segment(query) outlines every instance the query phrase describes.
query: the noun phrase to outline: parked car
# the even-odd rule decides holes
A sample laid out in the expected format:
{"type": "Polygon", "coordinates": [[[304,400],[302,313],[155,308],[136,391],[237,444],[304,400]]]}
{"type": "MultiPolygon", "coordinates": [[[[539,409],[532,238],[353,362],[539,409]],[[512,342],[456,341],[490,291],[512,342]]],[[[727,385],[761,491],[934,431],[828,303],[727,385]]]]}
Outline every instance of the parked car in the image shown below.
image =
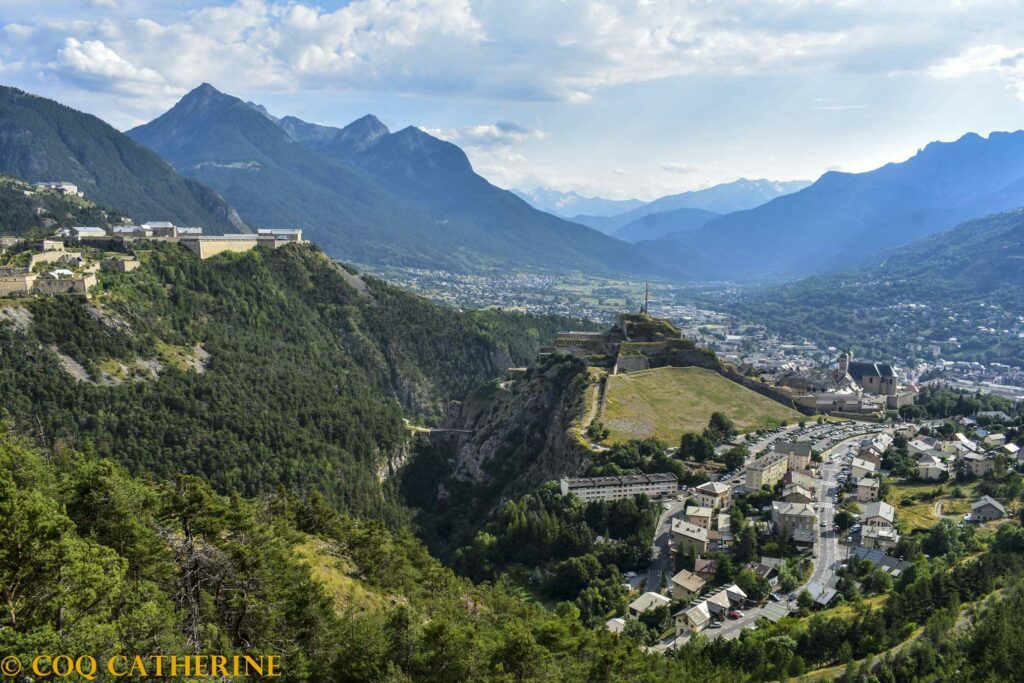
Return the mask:
{"type": "Polygon", "coordinates": [[[730,619],[736,620],[741,618],[744,616],[742,612],[738,610],[732,610],[728,615],[730,619]]]}
{"type": "Polygon", "coordinates": [[[715,621],[711,621],[707,628],[712,629],[720,629],[722,626],[721,622],[715,621]]]}

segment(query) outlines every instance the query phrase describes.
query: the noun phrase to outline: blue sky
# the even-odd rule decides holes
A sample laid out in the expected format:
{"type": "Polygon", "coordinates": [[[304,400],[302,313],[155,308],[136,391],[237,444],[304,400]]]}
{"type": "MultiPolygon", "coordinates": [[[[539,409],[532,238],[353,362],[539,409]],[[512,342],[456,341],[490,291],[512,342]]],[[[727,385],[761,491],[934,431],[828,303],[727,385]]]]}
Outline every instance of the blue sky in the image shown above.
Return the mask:
{"type": "Polygon", "coordinates": [[[540,185],[618,198],[649,198],[743,177],[814,178],[829,169],[860,171],[905,158],[932,140],[1024,128],[1024,4],[1017,2],[767,2],[567,0],[357,0],[345,3],[104,0],[65,2],[0,0],[0,80],[98,115],[121,129],[157,116],[200,81],[265,105],[276,115],[290,114],[338,126],[372,112],[393,129],[413,124],[462,145],[479,171],[501,187],[540,185]]]}

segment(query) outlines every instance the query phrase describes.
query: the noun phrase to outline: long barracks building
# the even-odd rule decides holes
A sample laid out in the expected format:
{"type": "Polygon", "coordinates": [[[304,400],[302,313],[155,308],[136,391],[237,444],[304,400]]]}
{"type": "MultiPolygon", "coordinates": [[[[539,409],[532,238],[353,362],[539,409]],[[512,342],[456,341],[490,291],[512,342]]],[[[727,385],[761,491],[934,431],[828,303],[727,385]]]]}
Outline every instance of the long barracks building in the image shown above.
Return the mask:
{"type": "Polygon", "coordinates": [[[628,499],[640,494],[645,494],[650,498],[675,494],[678,490],[678,481],[676,475],[669,473],[631,475],[576,478],[560,478],[560,484],[562,495],[574,494],[583,501],[628,499]]]}

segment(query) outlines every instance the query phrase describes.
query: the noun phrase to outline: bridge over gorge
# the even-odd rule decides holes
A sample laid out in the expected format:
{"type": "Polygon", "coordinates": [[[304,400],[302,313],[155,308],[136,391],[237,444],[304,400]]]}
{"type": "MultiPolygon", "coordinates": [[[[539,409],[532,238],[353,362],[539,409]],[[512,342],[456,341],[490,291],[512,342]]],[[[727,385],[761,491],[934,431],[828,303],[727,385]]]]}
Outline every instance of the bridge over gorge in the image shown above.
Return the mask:
{"type": "Polygon", "coordinates": [[[438,434],[450,433],[463,434],[469,434],[473,433],[473,430],[461,429],[442,427],[431,428],[412,424],[407,418],[403,418],[406,427],[409,431],[417,433],[438,434]]]}

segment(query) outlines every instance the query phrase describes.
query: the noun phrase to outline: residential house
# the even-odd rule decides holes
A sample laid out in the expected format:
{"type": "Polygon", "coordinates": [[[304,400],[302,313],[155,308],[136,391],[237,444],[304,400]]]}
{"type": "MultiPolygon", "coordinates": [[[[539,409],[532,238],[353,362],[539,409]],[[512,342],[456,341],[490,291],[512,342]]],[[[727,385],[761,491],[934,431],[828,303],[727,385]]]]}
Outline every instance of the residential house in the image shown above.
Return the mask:
{"type": "Polygon", "coordinates": [[[788,469],[792,471],[802,471],[809,468],[812,456],[812,445],[808,442],[777,441],[774,448],[774,452],[787,455],[788,459],[788,469]]]}
{"type": "Polygon", "coordinates": [[[708,582],[705,579],[692,572],[686,570],[682,570],[671,578],[671,594],[674,599],[681,599],[701,594],[708,582]]]}
{"type": "Polygon", "coordinates": [[[694,573],[708,582],[714,581],[718,566],[718,560],[714,559],[700,558],[695,559],[694,573]]]}
{"type": "Polygon", "coordinates": [[[711,620],[711,614],[706,601],[701,601],[694,605],[678,612],[674,615],[675,625],[675,632],[677,637],[686,631],[698,632],[704,629],[711,620]]]}
{"type": "Polygon", "coordinates": [[[898,544],[900,537],[896,529],[892,527],[872,526],[864,526],[861,531],[861,545],[866,548],[887,551],[893,549],[898,544]]]}
{"type": "Polygon", "coordinates": [[[687,521],[706,530],[712,530],[712,520],[714,513],[712,509],[707,507],[688,506],[685,512],[685,516],[687,521]]]}
{"type": "Polygon", "coordinates": [[[636,618],[648,611],[663,606],[667,606],[672,601],[668,598],[657,593],[648,591],[644,593],[629,604],[627,612],[627,618],[636,618]]]}
{"type": "Polygon", "coordinates": [[[864,477],[857,480],[855,491],[855,497],[858,502],[872,502],[878,500],[880,488],[880,479],[869,477],[864,477]]]}
{"type": "Polygon", "coordinates": [[[811,503],[815,501],[813,490],[809,490],[797,484],[786,484],[783,491],[783,500],[787,502],[796,503],[811,503]]]}
{"type": "Polygon", "coordinates": [[[984,443],[991,447],[998,447],[1004,445],[1006,442],[1006,435],[1002,433],[995,434],[990,434],[984,438],[984,443]]]}
{"type": "Polygon", "coordinates": [[[994,470],[994,459],[981,454],[968,452],[961,456],[961,460],[966,470],[972,475],[976,477],[982,477],[994,470]]]}
{"type": "Polygon", "coordinates": [[[608,620],[605,623],[605,628],[613,633],[620,633],[624,631],[626,623],[624,619],[620,617],[616,617],[608,620]]]}
{"type": "Polygon", "coordinates": [[[817,581],[812,581],[807,585],[806,589],[813,599],[816,607],[828,607],[836,597],[838,593],[837,590],[817,581]]]}
{"type": "Polygon", "coordinates": [[[702,507],[707,507],[717,511],[728,509],[731,505],[731,486],[720,482],[707,482],[695,488],[692,492],[692,494],[698,505],[702,507]]]}
{"type": "Polygon", "coordinates": [[[863,527],[890,527],[894,526],[895,516],[894,508],[891,505],[884,501],[875,501],[866,506],[861,516],[861,522],[863,527]]]}
{"type": "Polygon", "coordinates": [[[1001,518],[1005,516],[1006,512],[1004,506],[990,496],[986,495],[972,503],[970,517],[970,521],[977,522],[983,522],[1001,518]]]}
{"type": "Polygon", "coordinates": [[[926,454],[921,456],[917,462],[918,478],[925,480],[938,481],[947,478],[949,471],[948,465],[933,455],[926,454]]]}
{"type": "Polygon", "coordinates": [[[863,477],[872,477],[878,473],[878,466],[871,462],[866,461],[858,457],[854,457],[851,466],[851,474],[855,479],[859,479],[863,477]]]}
{"type": "Polygon", "coordinates": [[[691,547],[697,555],[703,555],[707,553],[708,549],[708,530],[679,519],[673,519],[671,527],[672,540],[676,548],[691,547]]]}
{"type": "Polygon", "coordinates": [[[1007,443],[1000,447],[1000,450],[1014,457],[1019,457],[1020,447],[1013,443],[1007,443]]]}

